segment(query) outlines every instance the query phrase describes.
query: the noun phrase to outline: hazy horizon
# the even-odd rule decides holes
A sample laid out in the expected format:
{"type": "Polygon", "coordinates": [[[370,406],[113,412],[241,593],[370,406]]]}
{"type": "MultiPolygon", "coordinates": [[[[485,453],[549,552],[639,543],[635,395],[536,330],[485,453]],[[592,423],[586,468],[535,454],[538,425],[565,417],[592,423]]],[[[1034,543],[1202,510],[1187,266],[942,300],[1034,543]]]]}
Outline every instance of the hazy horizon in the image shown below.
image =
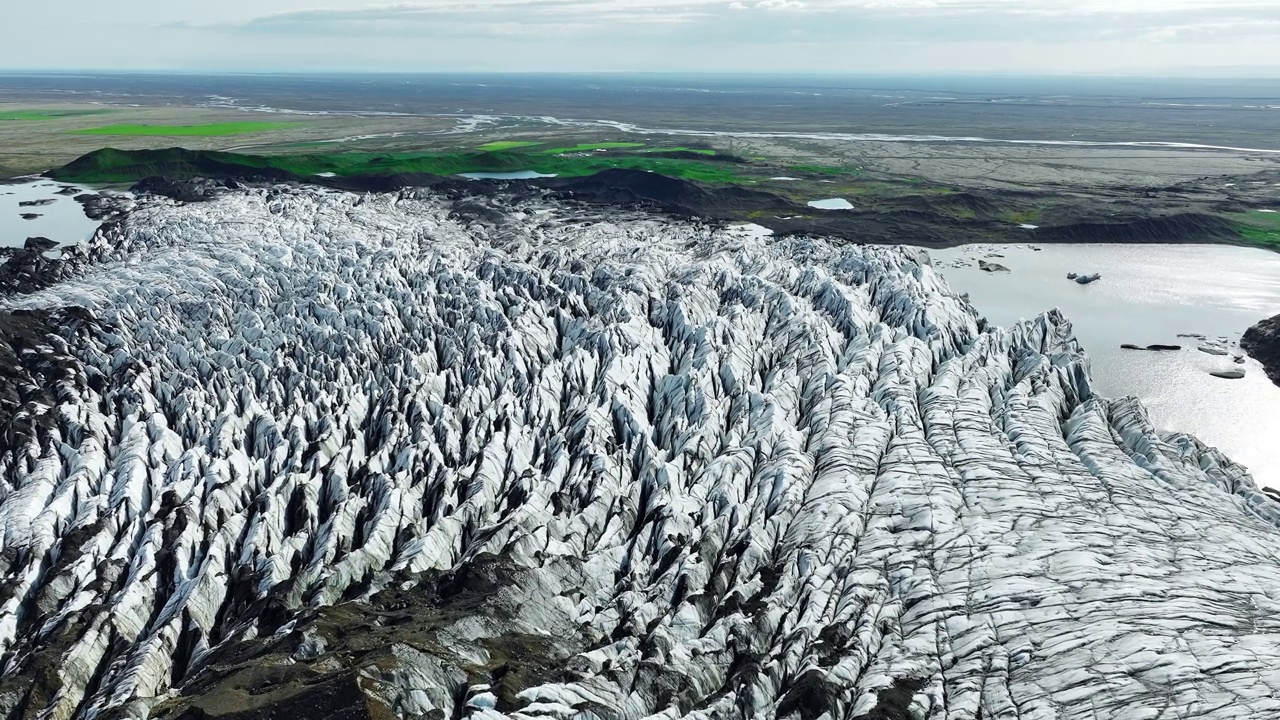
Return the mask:
{"type": "Polygon", "coordinates": [[[650,77],[728,79],[751,79],[755,78],[853,80],[981,79],[1004,80],[1033,79],[1095,79],[1157,81],[1280,81],[1280,65],[1208,68],[1172,68],[1142,71],[1123,70],[1082,72],[1002,72],[994,70],[929,70],[888,72],[801,70],[724,70],[668,71],[619,69],[609,70],[482,70],[411,70],[379,69],[375,70],[318,68],[276,69],[266,67],[253,69],[233,68],[189,69],[185,68],[31,67],[0,67],[0,76],[139,75],[210,77],[300,76],[404,76],[437,77],[460,76],[489,77],[650,77]]]}
{"type": "Polygon", "coordinates": [[[908,74],[1151,75],[1155,76],[1265,74],[1280,70],[1280,0],[1221,0],[1208,9],[1198,0],[1080,0],[1067,9],[1049,0],[439,0],[432,2],[380,3],[361,0],[237,0],[198,5],[132,0],[109,4],[72,0],[59,4],[24,4],[10,10],[11,27],[22,28],[0,48],[0,67],[9,72],[38,71],[256,72],[569,73],[607,72],[908,74]]]}

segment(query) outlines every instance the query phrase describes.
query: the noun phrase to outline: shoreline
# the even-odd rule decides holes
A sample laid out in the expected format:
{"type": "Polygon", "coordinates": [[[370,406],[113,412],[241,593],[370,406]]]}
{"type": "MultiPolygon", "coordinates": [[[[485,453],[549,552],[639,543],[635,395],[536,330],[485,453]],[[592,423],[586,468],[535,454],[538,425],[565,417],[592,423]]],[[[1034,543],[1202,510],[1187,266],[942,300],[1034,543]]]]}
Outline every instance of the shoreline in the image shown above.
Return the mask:
{"type": "MultiPolygon", "coordinates": [[[[1276,184],[1270,180],[1253,180],[1242,189],[1254,193],[1233,200],[1216,196],[1206,182],[1127,192],[1105,189],[1091,194],[1075,188],[1033,191],[920,182],[868,173],[849,176],[815,174],[801,180],[703,182],[652,170],[617,167],[577,176],[555,176],[513,180],[463,178],[461,173],[474,171],[469,165],[450,175],[411,171],[370,174],[299,173],[290,169],[293,160],[174,149],[165,151],[106,151],[89,155],[39,177],[67,183],[116,184],[131,178],[147,190],[184,199],[189,193],[188,181],[199,177],[220,184],[294,183],[357,192],[394,192],[412,188],[427,188],[450,195],[520,196],[541,192],[599,206],[643,207],[682,217],[697,217],[720,222],[752,222],[768,228],[778,235],[823,235],[866,244],[913,244],[928,247],[953,247],[966,244],[1189,243],[1224,244],[1280,250],[1280,215],[1263,214],[1274,211],[1265,192],[1276,184]],[[811,206],[814,196],[846,201],[850,208],[824,209],[811,206]]],[[[485,154],[463,158],[471,163],[491,161],[485,154]]],[[[493,163],[520,162],[521,156],[503,157],[493,163]]],[[[726,155],[723,166],[733,167],[740,161],[726,155]]]]}
{"type": "Polygon", "coordinates": [[[1218,216],[1192,213],[1138,215],[1100,223],[1085,217],[1077,221],[1028,229],[995,220],[959,221],[942,213],[905,210],[814,210],[769,192],[733,186],[717,187],[640,171],[612,170],[580,178],[536,178],[524,180],[476,180],[442,176],[302,177],[257,178],[249,176],[175,180],[152,178],[135,183],[82,183],[43,174],[0,180],[0,186],[50,181],[85,186],[80,203],[89,217],[113,216],[110,197],[100,191],[122,189],[161,195],[186,203],[211,199],[222,191],[243,185],[284,184],[356,192],[398,192],[423,188],[454,200],[467,197],[502,198],[516,202],[540,195],[602,209],[615,208],[654,211],[678,218],[696,218],[718,224],[750,223],[768,229],[774,237],[826,236],[862,245],[902,245],[937,250],[976,245],[1002,246],[1099,245],[1183,245],[1232,246],[1278,252],[1280,246],[1251,242],[1218,216]]]}

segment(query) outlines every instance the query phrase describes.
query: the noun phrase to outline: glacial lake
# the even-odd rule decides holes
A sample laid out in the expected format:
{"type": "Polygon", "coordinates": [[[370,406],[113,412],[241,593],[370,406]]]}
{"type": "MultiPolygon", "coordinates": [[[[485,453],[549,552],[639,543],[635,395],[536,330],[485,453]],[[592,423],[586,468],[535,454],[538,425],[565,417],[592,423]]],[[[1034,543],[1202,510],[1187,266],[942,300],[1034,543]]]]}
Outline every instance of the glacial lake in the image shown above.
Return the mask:
{"type": "Polygon", "coordinates": [[[14,184],[0,184],[0,247],[22,247],[28,237],[42,236],[58,242],[63,245],[69,245],[89,239],[101,223],[86,217],[81,205],[72,196],[58,195],[58,191],[69,186],[65,184],[42,179],[34,179],[14,184]],[[37,202],[51,200],[51,204],[35,206],[20,206],[21,202],[37,202]],[[41,216],[31,220],[22,219],[21,215],[30,213],[41,216]]]}
{"type": "Polygon", "coordinates": [[[806,203],[810,207],[828,210],[850,210],[854,208],[853,204],[846,199],[842,198],[828,198],[830,199],[813,200],[806,203]]]}
{"type": "Polygon", "coordinates": [[[501,180],[526,180],[531,179],[556,177],[556,174],[545,174],[534,171],[517,171],[513,172],[486,172],[464,173],[460,174],[459,177],[478,180],[482,179],[501,180]]]}
{"type": "Polygon", "coordinates": [[[1211,339],[1226,338],[1232,351],[1244,331],[1261,319],[1280,313],[1280,254],[1258,249],[1210,245],[1072,245],[1012,246],[981,245],[930,251],[934,265],[956,291],[967,292],[977,309],[992,323],[1005,326],[1055,307],[1065,312],[1090,359],[1095,390],[1108,397],[1135,395],[1143,401],[1158,429],[1191,433],[1249,468],[1259,484],[1280,488],[1280,390],[1252,358],[1237,366],[1231,359],[1198,351],[1199,340],[1178,335],[1199,333],[1211,339]],[[1120,344],[1170,344],[1184,346],[1178,353],[1122,350],[1120,344]],[[1216,379],[1208,373],[1233,367],[1244,367],[1247,376],[1239,380],[1216,379]],[[1085,286],[1066,279],[1067,273],[1102,273],[1101,280],[1085,286]],[[1006,266],[1011,272],[986,273],[976,266],[979,258],[1006,266]]]}

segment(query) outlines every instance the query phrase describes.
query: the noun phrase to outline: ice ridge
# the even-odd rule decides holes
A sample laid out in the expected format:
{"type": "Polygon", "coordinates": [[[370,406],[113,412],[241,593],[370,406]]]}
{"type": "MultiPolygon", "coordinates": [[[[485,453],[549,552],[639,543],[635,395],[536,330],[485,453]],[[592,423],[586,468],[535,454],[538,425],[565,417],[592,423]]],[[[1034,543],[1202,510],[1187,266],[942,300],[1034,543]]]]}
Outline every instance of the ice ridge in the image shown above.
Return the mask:
{"type": "Polygon", "coordinates": [[[0,467],[0,715],[50,719],[171,716],[236,642],[289,642],[289,662],[317,668],[336,639],[306,624],[320,609],[503,563],[486,596],[505,610],[449,619],[440,645],[397,643],[380,663],[353,668],[373,703],[399,717],[703,719],[929,718],[1011,720],[1280,717],[1280,507],[1258,491],[1244,469],[1188,436],[1158,434],[1136,400],[1097,398],[1068,320],[1055,310],[1007,329],[989,327],[934,271],[921,251],[845,245],[818,238],[770,238],[635,212],[597,213],[549,201],[448,200],[427,194],[358,195],[285,187],[240,190],[201,204],[148,199],[77,252],[75,271],[48,289],[0,301],[7,325],[0,467]],[[495,664],[492,640],[517,633],[563,650],[564,668],[506,692],[481,671],[495,664]]]}

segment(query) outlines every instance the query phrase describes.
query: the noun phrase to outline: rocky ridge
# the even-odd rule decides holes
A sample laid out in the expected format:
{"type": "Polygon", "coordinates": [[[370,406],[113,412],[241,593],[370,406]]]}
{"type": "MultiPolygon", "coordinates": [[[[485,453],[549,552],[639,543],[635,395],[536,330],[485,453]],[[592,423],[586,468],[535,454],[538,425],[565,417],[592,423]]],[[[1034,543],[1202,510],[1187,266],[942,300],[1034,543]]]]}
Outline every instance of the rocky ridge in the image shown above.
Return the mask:
{"type": "Polygon", "coordinates": [[[1009,329],[988,327],[915,250],[837,245],[819,238],[775,239],[638,212],[604,212],[544,199],[446,198],[424,191],[368,195],[279,187],[228,190],[197,204],[148,197],[52,271],[58,276],[2,301],[0,393],[0,571],[0,714],[12,718],[278,717],[603,718],[1002,718],[1268,718],[1280,712],[1280,510],[1236,464],[1188,436],[1157,434],[1137,401],[1097,398],[1068,320],[1054,311],[1009,329]]]}
{"type": "Polygon", "coordinates": [[[1275,383],[1280,385],[1280,315],[1260,321],[1248,329],[1241,338],[1240,347],[1262,364],[1269,378],[1275,383]]]}

